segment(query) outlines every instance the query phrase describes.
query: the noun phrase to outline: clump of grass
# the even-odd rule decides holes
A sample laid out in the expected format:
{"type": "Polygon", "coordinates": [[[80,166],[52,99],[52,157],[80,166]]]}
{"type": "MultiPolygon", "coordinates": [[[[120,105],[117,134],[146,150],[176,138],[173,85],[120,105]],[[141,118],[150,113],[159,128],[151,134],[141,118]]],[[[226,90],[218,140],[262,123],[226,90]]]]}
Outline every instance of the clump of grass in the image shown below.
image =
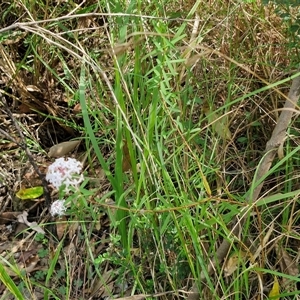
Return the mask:
{"type": "MultiPolygon", "coordinates": [[[[18,276],[32,293],[35,286],[41,287],[46,295],[61,298],[126,295],[172,293],[173,298],[179,297],[184,289],[188,291],[195,280],[203,299],[249,299],[258,293],[268,293],[275,275],[284,277],[284,271],[277,267],[278,258],[270,258],[276,240],[285,245],[291,256],[295,257],[295,240],[297,236],[297,160],[297,120],[292,124],[284,158],[277,161],[269,173],[261,199],[256,206],[247,207],[245,200],[255,177],[255,170],[259,164],[283,103],[282,93],[287,92],[288,70],[296,63],[283,45],[285,41],[284,30],[276,20],[271,7],[264,7],[257,3],[250,4],[214,1],[208,3],[184,4],[182,10],[169,3],[157,1],[153,4],[139,2],[135,5],[111,1],[80,6],[70,3],[63,7],[40,3],[33,4],[24,0],[6,7],[5,22],[14,17],[18,8],[25,12],[22,21],[53,19],[34,25],[27,23],[19,26],[28,34],[11,46],[15,61],[14,80],[9,81],[12,91],[6,91],[8,96],[21,96],[28,84],[43,88],[43,101],[35,101],[38,117],[47,116],[48,126],[56,135],[52,142],[66,139],[66,133],[85,138],[84,153],[88,178],[97,178],[100,172],[104,178],[97,183],[91,181],[80,190],[81,207],[72,207],[72,218],[60,222],[68,224],[63,240],[57,242],[45,279],[18,276]],[[214,275],[207,272],[210,260],[215,258],[218,247],[224,238],[232,242],[232,249],[222,264],[216,265],[214,275]],[[231,234],[231,221],[245,209],[253,211],[242,231],[243,240],[231,234]],[[77,259],[65,252],[64,243],[75,246],[81,259],[77,259]],[[86,18],[67,16],[70,11],[79,15],[94,12],[101,13],[105,7],[106,16],[92,14],[86,18]],[[233,273],[227,272],[230,260],[235,254],[238,258],[233,273]],[[58,276],[57,267],[64,265],[65,276],[58,276]],[[186,20],[165,18],[179,13],[186,20]],[[31,82],[23,81],[21,73],[26,73],[31,82]],[[75,104],[80,106],[79,113],[73,111],[75,104]],[[76,235],[71,227],[76,224],[76,235]],[[44,101],[48,106],[39,106],[44,101]],[[62,134],[55,130],[59,127],[62,134]]],[[[10,291],[17,295],[17,290],[8,276],[5,280],[10,291]]],[[[1,53],[8,53],[8,46],[3,45],[1,53]]]]}

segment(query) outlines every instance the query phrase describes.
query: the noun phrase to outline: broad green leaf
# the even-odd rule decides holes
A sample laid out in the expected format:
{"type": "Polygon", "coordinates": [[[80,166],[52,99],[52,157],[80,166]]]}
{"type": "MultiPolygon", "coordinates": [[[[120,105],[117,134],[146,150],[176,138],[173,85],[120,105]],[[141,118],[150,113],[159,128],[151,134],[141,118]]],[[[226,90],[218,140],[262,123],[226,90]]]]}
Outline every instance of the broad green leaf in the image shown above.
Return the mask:
{"type": "Polygon", "coordinates": [[[35,187],[24,189],[19,190],[16,194],[17,197],[23,200],[34,199],[35,199],[43,195],[43,188],[42,186],[39,186],[35,187]]]}
{"type": "Polygon", "coordinates": [[[268,205],[268,204],[281,200],[297,196],[300,194],[300,190],[299,189],[294,191],[285,193],[279,193],[266,197],[260,199],[256,202],[256,206],[268,205]]]}

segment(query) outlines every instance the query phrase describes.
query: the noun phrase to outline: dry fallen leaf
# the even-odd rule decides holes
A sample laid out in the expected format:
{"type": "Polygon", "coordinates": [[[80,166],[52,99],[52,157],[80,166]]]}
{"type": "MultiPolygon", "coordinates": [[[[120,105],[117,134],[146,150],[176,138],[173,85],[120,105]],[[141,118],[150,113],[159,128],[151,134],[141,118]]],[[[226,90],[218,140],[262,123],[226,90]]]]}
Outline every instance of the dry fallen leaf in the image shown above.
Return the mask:
{"type": "Polygon", "coordinates": [[[38,255],[37,254],[37,247],[33,246],[31,250],[24,250],[22,245],[23,239],[20,244],[20,242],[12,248],[8,247],[6,250],[7,255],[3,255],[3,258],[6,258],[2,262],[5,269],[9,276],[16,276],[14,269],[6,265],[6,261],[9,261],[9,257],[14,256],[16,262],[15,266],[18,271],[24,271],[27,273],[29,273],[35,270],[36,270],[36,266],[39,261],[40,260],[38,255]]]}
{"type": "Polygon", "coordinates": [[[121,44],[116,43],[113,48],[113,51],[116,56],[120,55],[126,52],[127,48],[128,50],[133,44],[131,40],[130,42],[124,43],[119,43],[121,44]]]}
{"type": "Polygon", "coordinates": [[[259,256],[261,253],[261,252],[266,250],[266,247],[269,240],[274,230],[274,223],[272,223],[269,228],[263,239],[261,244],[258,247],[253,255],[252,260],[255,261],[259,256]]]}
{"type": "Polygon", "coordinates": [[[285,273],[286,274],[293,276],[298,277],[299,274],[298,265],[295,261],[294,262],[288,253],[284,248],[279,248],[279,246],[276,246],[276,249],[277,257],[280,258],[279,262],[281,269],[281,271],[285,273]]]}
{"type": "Polygon", "coordinates": [[[63,237],[66,231],[66,229],[68,226],[67,220],[65,216],[62,216],[60,217],[58,222],[56,222],[56,230],[58,239],[61,240],[63,237]]]}
{"type": "MultiPolygon", "coordinates": [[[[297,277],[299,276],[299,272],[298,265],[290,256],[288,252],[282,247],[280,247],[277,245],[275,249],[276,249],[276,253],[278,260],[279,258],[280,271],[288,275],[297,277]]],[[[282,285],[286,290],[288,285],[289,286],[288,290],[293,290],[297,289],[297,287],[296,282],[290,282],[292,281],[284,277],[282,279],[282,285]]]]}
{"type": "Polygon", "coordinates": [[[23,213],[17,216],[17,219],[19,223],[21,223],[25,224],[33,230],[39,233],[44,234],[45,234],[45,231],[35,222],[30,222],[27,220],[28,214],[25,210],[23,213]]]}
{"type": "Polygon", "coordinates": [[[76,234],[77,231],[79,227],[79,222],[71,222],[73,223],[69,224],[68,233],[69,239],[72,240],[76,234]]]}
{"type": "Polygon", "coordinates": [[[79,140],[75,140],[77,141],[72,141],[64,142],[57,144],[51,147],[48,153],[48,156],[51,157],[58,158],[63,156],[74,150],[79,144],[81,141],[79,140]]]}
{"type": "MultiPolygon", "coordinates": [[[[22,271],[26,273],[29,273],[35,270],[35,268],[39,260],[39,256],[36,254],[34,255],[32,255],[27,261],[23,262],[22,261],[18,262],[17,267],[18,271],[22,271]]],[[[16,274],[13,269],[5,265],[3,265],[3,266],[10,277],[11,276],[16,276],[16,274]]]]}
{"type": "Polygon", "coordinates": [[[71,243],[63,248],[63,250],[64,254],[68,256],[68,260],[71,261],[71,260],[75,259],[76,255],[76,247],[74,243],[72,241],[71,243]]]}
{"type": "Polygon", "coordinates": [[[19,260],[18,265],[20,269],[25,270],[26,270],[26,273],[29,273],[33,271],[39,261],[39,256],[35,253],[36,251],[36,249],[23,253],[19,260]],[[26,256],[23,260],[23,257],[22,256],[26,256]],[[27,252],[28,252],[28,256],[27,253],[27,252]]]}
{"type": "Polygon", "coordinates": [[[21,212],[4,212],[0,214],[0,225],[6,224],[11,222],[15,220],[20,213],[21,215],[21,212]]]}
{"type": "Polygon", "coordinates": [[[131,164],[130,156],[128,147],[127,142],[125,139],[123,142],[123,154],[122,167],[122,171],[125,172],[126,172],[132,169],[131,164]]]}
{"type": "Polygon", "coordinates": [[[113,289],[114,284],[113,279],[113,270],[107,270],[109,271],[104,271],[101,278],[98,277],[98,276],[94,279],[90,293],[90,298],[92,298],[97,295],[97,297],[101,296],[102,298],[105,296],[109,297],[110,295],[110,293],[113,289]]]}
{"type": "Polygon", "coordinates": [[[279,298],[280,292],[280,288],[278,280],[276,276],[275,275],[273,285],[271,290],[269,294],[269,299],[272,300],[279,299],[280,297],[279,298]]]}
{"type": "Polygon", "coordinates": [[[245,259],[246,253],[242,251],[238,251],[240,252],[235,253],[229,257],[229,258],[226,262],[224,269],[224,273],[225,277],[227,277],[231,275],[236,271],[240,264],[241,260],[245,259]]]}
{"type": "Polygon", "coordinates": [[[231,140],[232,136],[229,127],[228,115],[226,114],[222,116],[219,116],[215,111],[211,111],[208,105],[209,104],[204,104],[203,107],[203,111],[208,119],[208,122],[211,124],[212,128],[219,136],[220,137],[225,140],[231,140]]]}
{"type": "Polygon", "coordinates": [[[78,114],[82,112],[81,104],[79,103],[77,104],[73,107],[73,113],[77,115],[78,114]]]}
{"type": "Polygon", "coordinates": [[[32,112],[32,108],[31,108],[27,105],[25,103],[21,103],[18,108],[18,112],[21,113],[25,114],[30,113],[32,112]]]}
{"type": "Polygon", "coordinates": [[[37,86],[33,85],[27,85],[26,87],[27,91],[32,92],[43,93],[41,91],[37,86]]]}

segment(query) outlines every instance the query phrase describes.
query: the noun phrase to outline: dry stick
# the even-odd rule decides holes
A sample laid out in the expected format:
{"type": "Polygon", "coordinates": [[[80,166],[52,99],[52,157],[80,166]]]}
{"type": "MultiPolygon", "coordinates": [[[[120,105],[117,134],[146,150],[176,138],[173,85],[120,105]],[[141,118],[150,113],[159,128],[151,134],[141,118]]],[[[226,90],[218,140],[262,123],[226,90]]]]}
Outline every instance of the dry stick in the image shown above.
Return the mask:
{"type": "Polygon", "coordinates": [[[21,129],[18,124],[9,108],[7,103],[5,99],[0,92],[0,96],[5,107],[5,109],[7,113],[13,124],[17,130],[20,137],[22,141],[22,143],[15,141],[9,137],[10,136],[1,130],[1,131],[4,135],[17,144],[20,148],[24,150],[27,156],[29,161],[42,182],[43,187],[44,191],[45,203],[47,207],[49,207],[51,203],[51,198],[50,193],[48,188],[48,184],[45,178],[45,177],[40,171],[31,153],[26,144],[26,141],[21,129]]]}
{"type": "Polygon", "coordinates": [[[174,21],[179,21],[188,22],[195,21],[195,19],[175,18],[158,17],[146,15],[137,14],[119,13],[86,13],[82,14],[79,14],[67,15],[51,19],[42,20],[26,22],[18,22],[3,28],[0,28],[0,33],[8,31],[17,29],[21,29],[23,25],[29,26],[48,23],[51,22],[57,22],[65,20],[69,20],[77,18],[82,18],[103,17],[135,17],[143,19],[157,20],[174,21]]]}
{"type": "MultiPolygon", "coordinates": [[[[275,157],[278,147],[284,142],[288,126],[295,111],[295,108],[300,95],[300,75],[299,77],[294,78],[288,94],[288,98],[286,101],[277,123],[270,139],[266,144],[265,153],[258,168],[255,182],[259,182],[268,172],[275,157]]],[[[208,270],[205,272],[202,271],[200,275],[200,280],[205,280],[206,274],[210,274],[214,270],[216,265],[220,263],[228,254],[228,253],[232,244],[225,238],[217,250],[214,259],[212,259],[208,266],[208,270]]],[[[240,236],[242,227],[247,215],[240,216],[235,219],[235,224],[231,232],[233,236],[240,236]]],[[[253,204],[257,201],[263,185],[263,182],[254,188],[253,193],[249,193],[249,195],[246,199],[249,205],[253,204]]],[[[191,294],[187,298],[187,300],[196,300],[200,298],[200,295],[196,284],[194,284],[191,290],[191,294]]]]}

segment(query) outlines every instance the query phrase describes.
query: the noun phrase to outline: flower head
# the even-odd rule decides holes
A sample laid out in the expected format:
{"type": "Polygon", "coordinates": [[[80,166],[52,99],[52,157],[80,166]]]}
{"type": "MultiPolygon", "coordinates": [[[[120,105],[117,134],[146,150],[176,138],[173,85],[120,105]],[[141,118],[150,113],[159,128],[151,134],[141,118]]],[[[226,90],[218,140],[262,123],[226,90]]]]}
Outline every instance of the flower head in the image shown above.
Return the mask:
{"type": "Polygon", "coordinates": [[[57,158],[48,168],[46,176],[46,180],[52,184],[57,190],[64,184],[67,192],[69,191],[68,187],[70,186],[77,187],[83,180],[83,174],[80,174],[82,170],[82,163],[73,158],[66,158],[68,159],[61,158],[57,158]]]}
{"type": "Polygon", "coordinates": [[[65,204],[65,200],[57,200],[53,202],[50,208],[50,213],[53,217],[57,215],[60,217],[64,215],[66,210],[65,204]]]}

